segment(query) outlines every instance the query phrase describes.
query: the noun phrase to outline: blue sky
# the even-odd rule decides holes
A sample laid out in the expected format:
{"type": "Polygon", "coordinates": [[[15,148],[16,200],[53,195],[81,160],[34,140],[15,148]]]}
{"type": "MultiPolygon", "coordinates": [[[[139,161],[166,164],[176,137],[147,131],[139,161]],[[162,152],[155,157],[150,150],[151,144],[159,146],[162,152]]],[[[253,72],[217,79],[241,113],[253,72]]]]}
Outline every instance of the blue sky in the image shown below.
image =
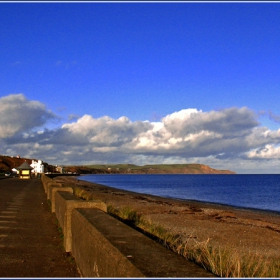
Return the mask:
{"type": "Polygon", "coordinates": [[[161,163],[205,163],[215,168],[230,169],[242,173],[279,173],[280,139],[280,111],[278,99],[280,88],[280,3],[193,3],[189,2],[173,3],[82,3],[0,3],[0,114],[3,118],[0,122],[1,143],[0,154],[31,156],[55,164],[120,163],[128,162],[138,164],[161,163]],[[14,111],[24,113],[26,118],[14,111]]]}

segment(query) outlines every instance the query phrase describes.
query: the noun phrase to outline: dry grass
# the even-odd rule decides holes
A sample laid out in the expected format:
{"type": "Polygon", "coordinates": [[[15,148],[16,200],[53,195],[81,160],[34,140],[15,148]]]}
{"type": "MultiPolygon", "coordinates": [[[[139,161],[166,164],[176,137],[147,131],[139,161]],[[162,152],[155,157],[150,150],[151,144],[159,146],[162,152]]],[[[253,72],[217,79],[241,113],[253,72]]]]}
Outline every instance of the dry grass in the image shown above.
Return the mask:
{"type": "MultiPolygon", "coordinates": [[[[93,200],[94,198],[94,194],[86,190],[82,187],[78,187],[70,185],[73,189],[73,194],[83,199],[88,201],[89,200],[93,200]]],[[[65,186],[67,186],[66,183],[65,186]]]]}
{"type": "Polygon", "coordinates": [[[176,236],[171,234],[160,225],[154,223],[143,217],[134,210],[127,206],[119,209],[109,206],[108,209],[108,213],[118,217],[129,224],[140,229],[146,233],[155,237],[163,244],[175,252],[183,256],[187,259],[193,261],[207,270],[220,277],[232,277],[236,278],[245,277],[259,277],[263,278],[268,277],[280,277],[280,259],[270,259],[252,252],[245,251],[241,252],[234,248],[211,247],[209,239],[203,242],[196,241],[190,237],[186,241],[179,235],[176,236]]]}
{"type": "Polygon", "coordinates": [[[221,277],[233,277],[237,278],[244,277],[280,277],[280,260],[270,259],[261,255],[259,255],[253,252],[249,252],[245,250],[241,252],[234,248],[223,248],[219,247],[213,248],[210,244],[209,239],[203,242],[183,241],[178,240],[171,245],[173,250],[179,254],[183,255],[186,258],[195,262],[206,269],[210,271],[214,274],[221,277]]]}
{"type": "MultiPolygon", "coordinates": [[[[259,277],[264,278],[271,277],[276,278],[280,277],[280,259],[275,259],[266,257],[247,250],[238,251],[236,248],[231,248],[213,247],[210,243],[209,239],[203,242],[199,242],[192,238],[192,236],[186,239],[179,235],[174,235],[159,224],[156,224],[141,215],[129,206],[125,206],[117,209],[110,205],[107,208],[108,213],[120,219],[131,226],[141,230],[141,231],[157,240],[165,246],[177,253],[194,262],[216,275],[222,277],[232,277],[236,278],[245,277],[259,277]]],[[[93,194],[84,189],[79,187],[74,187],[74,194],[86,200],[90,200],[93,199],[93,194]]]]}

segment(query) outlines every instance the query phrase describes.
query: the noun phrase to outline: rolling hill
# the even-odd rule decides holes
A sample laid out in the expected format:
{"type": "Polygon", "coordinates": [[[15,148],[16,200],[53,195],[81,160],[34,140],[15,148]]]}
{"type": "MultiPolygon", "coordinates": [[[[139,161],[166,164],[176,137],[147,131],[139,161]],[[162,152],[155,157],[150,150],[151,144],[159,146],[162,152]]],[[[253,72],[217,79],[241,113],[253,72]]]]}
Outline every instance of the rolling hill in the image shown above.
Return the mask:
{"type": "MultiPolygon", "coordinates": [[[[90,174],[237,174],[233,171],[227,170],[220,170],[212,168],[206,165],[200,164],[164,164],[148,165],[140,166],[132,164],[116,164],[96,165],[92,165],[74,166],[64,166],[64,171],[67,173],[90,174]]],[[[0,172],[7,172],[21,165],[25,161],[31,165],[32,159],[26,158],[15,157],[0,155],[0,172]]],[[[45,167],[45,171],[54,171],[55,167],[44,162],[45,167]]]]}

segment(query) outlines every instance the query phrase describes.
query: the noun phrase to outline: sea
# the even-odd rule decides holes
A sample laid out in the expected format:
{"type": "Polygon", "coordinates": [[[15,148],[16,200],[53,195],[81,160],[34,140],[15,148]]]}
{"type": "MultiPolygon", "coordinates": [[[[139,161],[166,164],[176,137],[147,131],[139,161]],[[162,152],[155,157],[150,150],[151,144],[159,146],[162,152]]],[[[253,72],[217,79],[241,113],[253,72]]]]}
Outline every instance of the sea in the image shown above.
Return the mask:
{"type": "Polygon", "coordinates": [[[276,212],[280,215],[280,174],[273,175],[269,174],[265,175],[261,174],[253,175],[246,174],[238,175],[227,175],[221,174],[217,175],[199,174],[150,174],[146,175],[134,174],[99,174],[95,175],[83,175],[80,179],[85,181],[92,182],[124,190],[136,192],[142,194],[149,194],[169,198],[184,200],[191,200],[232,206],[236,207],[270,211],[276,212]]]}

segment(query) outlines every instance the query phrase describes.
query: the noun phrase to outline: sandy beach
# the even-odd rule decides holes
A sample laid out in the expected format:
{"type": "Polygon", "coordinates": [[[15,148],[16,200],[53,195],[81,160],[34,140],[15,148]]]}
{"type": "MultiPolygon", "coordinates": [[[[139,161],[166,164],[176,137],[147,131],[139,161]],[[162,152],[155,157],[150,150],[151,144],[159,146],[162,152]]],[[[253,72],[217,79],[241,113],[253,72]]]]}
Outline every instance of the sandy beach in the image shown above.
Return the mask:
{"type": "Polygon", "coordinates": [[[59,181],[69,182],[74,183],[92,193],[95,200],[96,198],[115,208],[121,208],[127,205],[151,221],[162,226],[174,234],[178,234],[187,240],[192,240],[195,242],[202,242],[208,240],[211,245],[222,247],[231,247],[243,251],[254,252],[263,256],[270,256],[274,258],[279,258],[280,238],[280,214],[266,211],[259,211],[201,202],[170,199],[149,195],[136,193],[117,189],[97,184],[82,181],[83,177],[59,177],[59,181]]]}

